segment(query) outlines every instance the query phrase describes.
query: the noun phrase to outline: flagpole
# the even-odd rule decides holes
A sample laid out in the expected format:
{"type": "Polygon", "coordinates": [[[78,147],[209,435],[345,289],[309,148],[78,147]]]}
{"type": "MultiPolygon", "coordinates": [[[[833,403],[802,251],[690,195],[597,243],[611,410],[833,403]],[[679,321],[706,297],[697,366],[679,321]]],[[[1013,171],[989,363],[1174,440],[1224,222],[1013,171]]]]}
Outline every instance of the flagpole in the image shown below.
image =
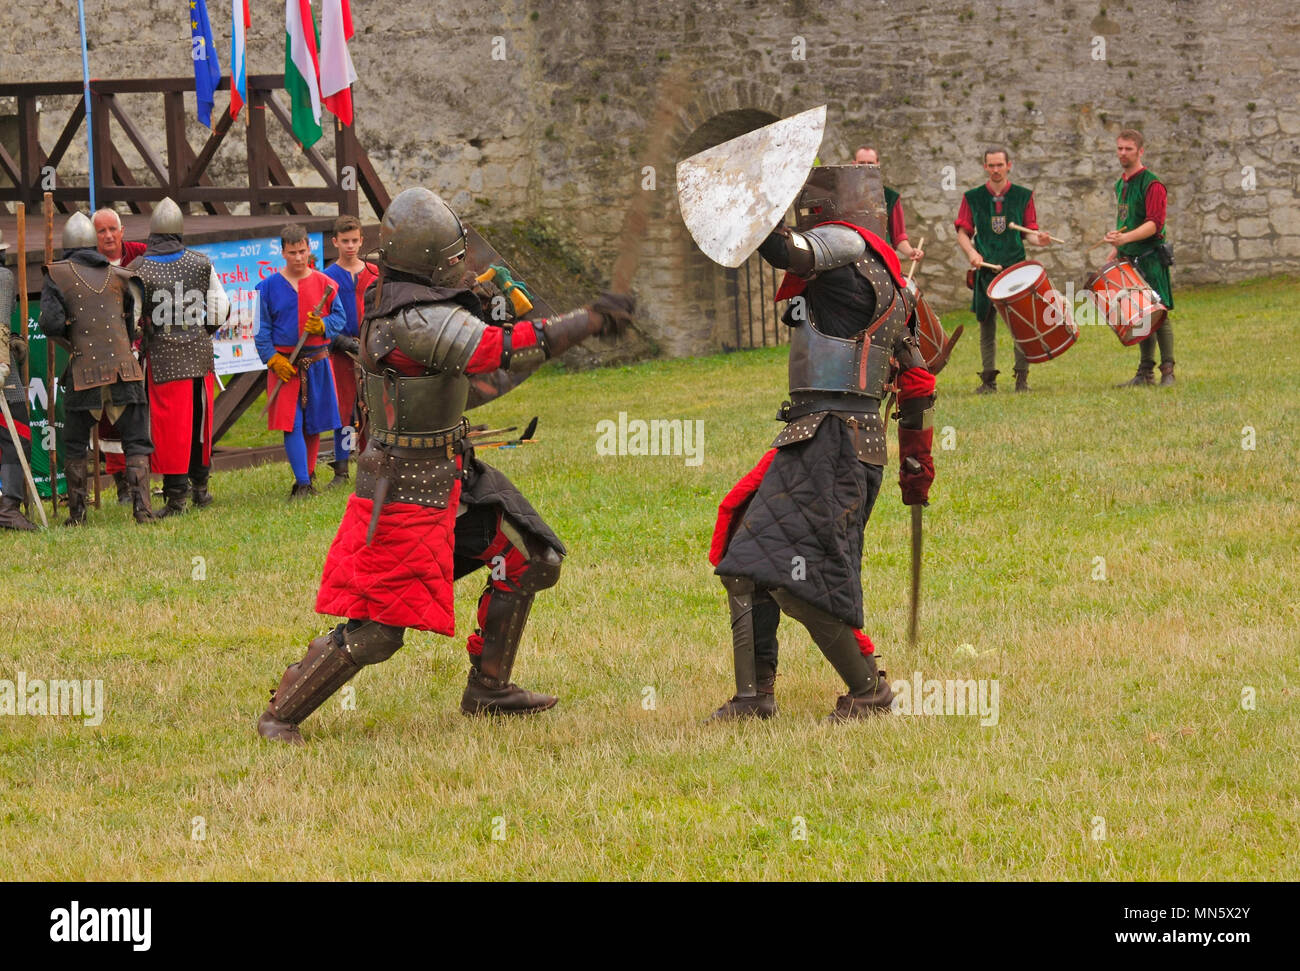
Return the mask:
{"type": "Polygon", "coordinates": [[[85,115],[88,151],[88,165],[90,209],[92,213],[96,210],[96,187],[92,130],[92,113],[89,80],[88,55],[84,8],[84,0],[78,0],[78,5],[83,73],[83,95],[85,103],[85,115]]]}

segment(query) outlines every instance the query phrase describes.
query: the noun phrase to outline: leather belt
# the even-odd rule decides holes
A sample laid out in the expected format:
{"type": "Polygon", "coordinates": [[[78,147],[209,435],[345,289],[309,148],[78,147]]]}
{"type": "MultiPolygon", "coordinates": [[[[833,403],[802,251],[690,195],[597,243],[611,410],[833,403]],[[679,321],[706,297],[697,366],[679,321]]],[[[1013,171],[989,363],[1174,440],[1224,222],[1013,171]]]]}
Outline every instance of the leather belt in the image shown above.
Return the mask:
{"type": "Polygon", "coordinates": [[[862,395],[816,396],[804,397],[798,394],[793,402],[784,402],[777,416],[778,420],[792,421],[810,414],[821,412],[835,412],[843,414],[856,414],[860,415],[879,414],[880,400],[862,395]]]}
{"type": "Polygon", "coordinates": [[[452,429],[426,436],[403,434],[384,429],[372,428],[369,436],[382,445],[402,448],[421,449],[431,449],[448,448],[449,459],[456,452],[451,447],[467,437],[469,429],[468,419],[462,417],[460,423],[452,429]]]}

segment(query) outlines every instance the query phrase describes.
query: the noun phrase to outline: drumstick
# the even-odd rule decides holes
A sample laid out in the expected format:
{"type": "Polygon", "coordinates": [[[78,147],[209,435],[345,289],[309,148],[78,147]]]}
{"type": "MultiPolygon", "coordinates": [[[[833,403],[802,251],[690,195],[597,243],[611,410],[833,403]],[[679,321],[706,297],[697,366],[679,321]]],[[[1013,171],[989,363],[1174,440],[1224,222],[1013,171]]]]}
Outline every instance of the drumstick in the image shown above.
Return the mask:
{"type": "Polygon", "coordinates": [[[1087,252],[1090,252],[1101,246],[1105,245],[1109,245],[1108,241],[1103,238],[1103,239],[1093,244],[1088,248],[1087,252]]]}
{"type": "Polygon", "coordinates": [[[1013,229],[1026,233],[1042,233],[1048,236],[1049,240],[1059,243],[1065,243],[1065,240],[1050,235],[1041,230],[1030,229],[1013,222],[1007,224],[1013,229]]]}
{"type": "Polygon", "coordinates": [[[980,268],[1001,271],[1005,268],[1001,265],[981,261],[980,268]]]}
{"type": "MultiPolygon", "coordinates": [[[[907,282],[911,282],[913,278],[914,272],[918,262],[916,258],[913,258],[911,262],[907,276],[907,282]]],[[[925,237],[922,237],[913,251],[917,249],[923,249],[925,237]]]]}

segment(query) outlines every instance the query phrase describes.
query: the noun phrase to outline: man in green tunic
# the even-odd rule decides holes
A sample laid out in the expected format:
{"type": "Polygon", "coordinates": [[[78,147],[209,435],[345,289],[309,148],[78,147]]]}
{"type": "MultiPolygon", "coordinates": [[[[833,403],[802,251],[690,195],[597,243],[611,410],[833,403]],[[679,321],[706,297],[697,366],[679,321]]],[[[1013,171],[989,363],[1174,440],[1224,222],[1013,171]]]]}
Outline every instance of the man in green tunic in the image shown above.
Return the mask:
{"type": "MultiPolygon", "coordinates": [[[[997,312],[987,295],[988,285],[999,271],[982,268],[981,263],[997,264],[1004,269],[1027,259],[1021,232],[1010,228],[1012,222],[1031,230],[1038,229],[1032,189],[1012,184],[1009,177],[1013,162],[1005,148],[993,147],[984,152],[983,166],[990,179],[984,184],[964,193],[955,225],[959,245],[969,260],[974,271],[974,290],[971,308],[979,321],[982,370],[977,395],[995,392],[997,371],[995,365],[997,312]]],[[[1028,362],[1022,348],[1014,344],[1016,391],[1027,391],[1028,362]]],[[[1050,240],[1046,233],[1036,232],[1028,236],[1037,246],[1049,246],[1050,240]]]]}
{"type": "MultiPolygon", "coordinates": [[[[1120,257],[1132,262],[1149,286],[1155,290],[1169,312],[1174,308],[1168,265],[1172,264],[1172,256],[1162,260],[1161,246],[1166,243],[1165,228],[1167,193],[1164,184],[1143,164],[1144,142],[1142,134],[1135,129],[1125,129],[1117,135],[1117,154],[1123,173],[1114,186],[1118,203],[1117,228],[1104,237],[1113,247],[1108,256],[1108,263],[1120,257]]],[[[1155,364],[1154,351],[1157,343],[1160,351],[1161,386],[1174,385],[1174,364],[1172,325],[1168,313],[1155,333],[1140,341],[1140,363],[1135,377],[1119,386],[1153,386],[1155,364]]]]}
{"type": "MultiPolygon", "coordinates": [[[[899,191],[884,185],[886,208],[886,237],[889,244],[905,259],[920,261],[925,257],[922,248],[912,246],[908,238],[899,191]]],[[[862,146],[855,151],[854,163],[879,165],[879,156],[875,149],[869,146],[862,146]]]]}

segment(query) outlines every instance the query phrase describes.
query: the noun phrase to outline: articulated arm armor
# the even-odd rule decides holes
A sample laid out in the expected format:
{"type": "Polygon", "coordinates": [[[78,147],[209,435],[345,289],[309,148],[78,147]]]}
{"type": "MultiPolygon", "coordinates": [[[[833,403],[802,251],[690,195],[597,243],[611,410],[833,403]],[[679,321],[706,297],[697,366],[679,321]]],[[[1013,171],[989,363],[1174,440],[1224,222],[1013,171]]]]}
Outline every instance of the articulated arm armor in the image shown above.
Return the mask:
{"type": "Polygon", "coordinates": [[[842,266],[857,262],[866,255],[867,245],[862,235],[847,226],[835,225],[823,225],[807,231],[791,231],[787,241],[789,260],[788,271],[794,275],[806,278],[842,266]]]}

